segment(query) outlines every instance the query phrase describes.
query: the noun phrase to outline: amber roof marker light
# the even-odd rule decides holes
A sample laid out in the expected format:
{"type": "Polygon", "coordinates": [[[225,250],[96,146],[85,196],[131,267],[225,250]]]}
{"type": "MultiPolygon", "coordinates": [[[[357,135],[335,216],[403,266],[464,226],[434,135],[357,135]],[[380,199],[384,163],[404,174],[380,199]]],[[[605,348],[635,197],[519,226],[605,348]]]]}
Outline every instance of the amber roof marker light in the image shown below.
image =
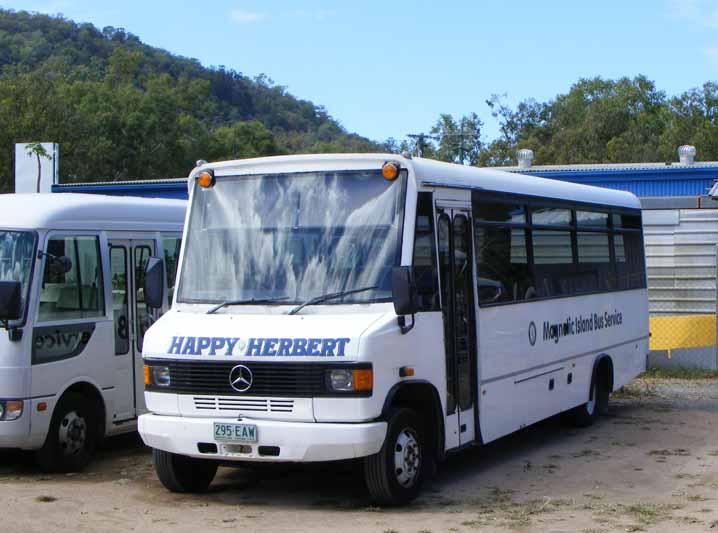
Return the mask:
{"type": "Polygon", "coordinates": [[[387,161],[382,166],[381,171],[383,178],[389,181],[393,181],[399,176],[400,166],[397,162],[387,161]]]}
{"type": "Polygon", "coordinates": [[[205,170],[196,175],[196,181],[200,186],[204,188],[208,188],[213,187],[215,183],[215,178],[213,170],[205,170]]]}

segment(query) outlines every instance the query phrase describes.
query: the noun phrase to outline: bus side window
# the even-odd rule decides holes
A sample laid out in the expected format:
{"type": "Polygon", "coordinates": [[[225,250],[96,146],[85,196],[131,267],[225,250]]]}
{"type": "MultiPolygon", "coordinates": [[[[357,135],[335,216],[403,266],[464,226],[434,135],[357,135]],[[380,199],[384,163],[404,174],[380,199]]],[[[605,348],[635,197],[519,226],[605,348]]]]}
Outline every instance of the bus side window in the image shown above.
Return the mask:
{"type": "Polygon", "coordinates": [[[63,320],[83,318],[96,318],[105,315],[104,289],[100,256],[99,239],[95,236],[52,237],[48,242],[45,263],[39,310],[39,321],[63,320]],[[66,272],[56,269],[51,258],[63,256],[68,257],[72,264],[70,269],[66,272]]]}
{"type": "Polygon", "coordinates": [[[166,271],[167,285],[167,290],[168,306],[171,306],[175,289],[176,277],[178,263],[181,245],[181,237],[163,238],[163,245],[166,271]]]}
{"type": "Polygon", "coordinates": [[[435,232],[433,212],[433,198],[430,192],[419,192],[417,202],[414,249],[413,254],[413,270],[418,296],[418,311],[436,311],[440,309],[437,265],[435,232]]]}

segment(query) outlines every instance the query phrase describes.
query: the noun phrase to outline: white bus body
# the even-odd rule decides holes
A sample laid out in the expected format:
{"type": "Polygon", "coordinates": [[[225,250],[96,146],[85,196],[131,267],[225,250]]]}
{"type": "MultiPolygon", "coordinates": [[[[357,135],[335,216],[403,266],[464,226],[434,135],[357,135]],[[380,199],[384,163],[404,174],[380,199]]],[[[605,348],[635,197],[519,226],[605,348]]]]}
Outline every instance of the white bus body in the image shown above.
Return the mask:
{"type": "Polygon", "coordinates": [[[0,447],[38,450],[38,460],[47,469],[74,470],[86,465],[99,438],[136,429],[137,416],[146,411],[144,404],[141,351],[142,336],[151,323],[169,308],[172,295],[168,289],[161,309],[150,309],[143,303],[142,280],[144,264],[151,255],[165,258],[170,269],[165,277],[172,287],[186,209],[185,201],[74,194],[0,195],[0,305],[5,311],[11,304],[13,289],[19,286],[20,306],[16,317],[0,317],[0,447]]]}
{"type": "Polygon", "coordinates": [[[144,347],[147,380],[146,401],[150,413],[139,417],[139,430],[146,444],[154,448],[155,469],[167,489],[199,492],[210,484],[219,462],[296,462],[363,459],[366,483],[375,502],[405,502],[416,494],[426,465],[468,445],[486,443],[555,414],[568,411],[577,423],[586,424],[607,407],[609,392],[623,386],[645,369],[648,333],[647,300],[639,202],[633,194],[514,174],[388,154],[274,157],[203,165],[190,174],[190,202],[175,303],[147,334],[144,347]],[[354,289],[359,291],[299,308],[300,304],[320,295],[354,289]],[[381,175],[388,161],[400,170],[393,180],[381,175]]]}

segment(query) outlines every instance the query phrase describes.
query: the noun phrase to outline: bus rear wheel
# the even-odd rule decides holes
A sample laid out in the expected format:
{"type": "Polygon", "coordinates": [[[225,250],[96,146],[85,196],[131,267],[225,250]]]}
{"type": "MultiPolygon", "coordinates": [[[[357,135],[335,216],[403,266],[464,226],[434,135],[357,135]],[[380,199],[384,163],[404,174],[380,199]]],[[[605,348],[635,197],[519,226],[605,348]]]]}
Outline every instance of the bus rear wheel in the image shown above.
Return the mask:
{"type": "Polygon", "coordinates": [[[98,436],[98,413],[94,402],[79,394],[69,393],[62,397],[55,408],[46,439],[44,444],[37,454],[37,460],[41,468],[46,471],[63,472],[76,472],[83,469],[89,462],[96,447],[98,436]]]}
{"type": "Polygon", "coordinates": [[[600,414],[606,414],[608,410],[608,399],[609,393],[606,384],[605,376],[600,372],[597,371],[592,378],[591,384],[591,388],[588,400],[586,403],[575,408],[570,413],[570,420],[573,425],[577,427],[587,427],[593,424],[600,414]]]}
{"type": "Polygon", "coordinates": [[[218,463],[214,461],[193,458],[156,449],[153,449],[153,464],[158,477],[165,488],[172,492],[179,493],[196,493],[205,492],[215,477],[218,467],[218,463]]]}
{"type": "Polygon", "coordinates": [[[423,425],[417,413],[410,409],[401,408],[392,410],[389,415],[387,433],[384,443],[379,453],[364,458],[364,476],[370,498],[374,503],[385,505],[398,505],[406,503],[415,498],[419,491],[422,483],[427,455],[423,425]]]}

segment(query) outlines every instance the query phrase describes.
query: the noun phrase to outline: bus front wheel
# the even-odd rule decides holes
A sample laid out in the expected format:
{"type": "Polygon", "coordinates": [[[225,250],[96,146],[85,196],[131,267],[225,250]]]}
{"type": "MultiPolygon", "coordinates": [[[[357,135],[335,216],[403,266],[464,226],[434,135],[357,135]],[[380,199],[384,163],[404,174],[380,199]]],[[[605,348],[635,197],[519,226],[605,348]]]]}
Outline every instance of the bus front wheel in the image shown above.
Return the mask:
{"type": "Polygon", "coordinates": [[[89,462],[94,452],[98,437],[98,413],[95,403],[80,394],[74,393],[67,393],[59,401],[54,411],[44,445],[37,453],[37,460],[41,468],[46,471],[65,472],[76,472],[84,468],[89,462]]]}
{"type": "Polygon", "coordinates": [[[216,475],[218,463],[214,461],[193,458],[156,449],[153,449],[153,464],[158,477],[165,488],[172,492],[181,493],[198,493],[206,491],[216,475]]]}
{"type": "Polygon", "coordinates": [[[423,478],[425,464],[428,459],[423,425],[417,413],[410,409],[401,408],[392,410],[387,418],[388,426],[385,441],[379,453],[364,458],[364,477],[372,502],[383,505],[399,505],[409,502],[418,494],[423,478]]]}

